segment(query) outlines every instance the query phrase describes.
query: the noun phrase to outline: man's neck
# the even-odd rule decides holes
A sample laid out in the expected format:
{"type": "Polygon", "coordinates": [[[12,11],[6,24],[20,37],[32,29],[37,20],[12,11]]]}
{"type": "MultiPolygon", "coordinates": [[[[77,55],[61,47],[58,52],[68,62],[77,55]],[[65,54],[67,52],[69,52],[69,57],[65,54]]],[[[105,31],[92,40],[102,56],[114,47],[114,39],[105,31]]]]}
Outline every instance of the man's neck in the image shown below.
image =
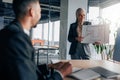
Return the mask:
{"type": "Polygon", "coordinates": [[[29,31],[31,27],[30,23],[31,22],[25,19],[18,19],[18,20],[20,23],[23,29],[25,29],[29,31]]]}

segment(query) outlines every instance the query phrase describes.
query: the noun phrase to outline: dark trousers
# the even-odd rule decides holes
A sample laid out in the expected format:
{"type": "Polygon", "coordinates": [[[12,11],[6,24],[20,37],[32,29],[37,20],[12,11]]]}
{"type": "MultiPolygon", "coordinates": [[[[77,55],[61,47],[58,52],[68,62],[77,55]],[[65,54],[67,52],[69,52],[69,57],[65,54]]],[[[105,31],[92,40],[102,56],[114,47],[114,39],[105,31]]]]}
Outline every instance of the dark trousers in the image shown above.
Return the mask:
{"type": "Polygon", "coordinates": [[[71,59],[83,59],[88,60],[89,58],[89,57],[85,52],[84,48],[84,44],[78,43],[76,50],[76,52],[75,53],[71,55],[71,59]]]}

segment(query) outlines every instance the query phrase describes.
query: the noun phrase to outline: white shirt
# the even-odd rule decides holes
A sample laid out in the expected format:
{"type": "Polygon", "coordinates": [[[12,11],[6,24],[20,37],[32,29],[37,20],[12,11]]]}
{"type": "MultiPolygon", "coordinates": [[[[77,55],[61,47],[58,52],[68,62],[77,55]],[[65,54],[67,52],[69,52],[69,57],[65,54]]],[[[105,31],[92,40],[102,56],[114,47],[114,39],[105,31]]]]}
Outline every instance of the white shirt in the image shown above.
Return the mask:
{"type": "Polygon", "coordinates": [[[25,29],[23,29],[25,33],[29,36],[30,34],[29,30],[25,29]]]}

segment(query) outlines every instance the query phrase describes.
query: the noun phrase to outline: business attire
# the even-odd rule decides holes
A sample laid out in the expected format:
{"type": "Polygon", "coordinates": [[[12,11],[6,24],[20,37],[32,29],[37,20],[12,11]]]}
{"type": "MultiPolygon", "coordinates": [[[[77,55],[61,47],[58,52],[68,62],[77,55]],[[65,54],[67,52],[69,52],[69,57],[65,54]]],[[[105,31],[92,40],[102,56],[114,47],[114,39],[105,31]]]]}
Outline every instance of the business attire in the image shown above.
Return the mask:
{"type": "Polygon", "coordinates": [[[69,51],[70,56],[71,54],[71,59],[89,59],[90,57],[91,52],[90,54],[90,48],[88,43],[84,43],[78,42],[75,38],[81,35],[82,27],[83,26],[82,24],[80,28],[79,29],[77,22],[73,23],[70,25],[70,27],[68,37],[68,41],[71,42],[70,50],[69,51]]]}
{"type": "Polygon", "coordinates": [[[14,21],[8,25],[3,29],[0,32],[0,79],[7,80],[62,80],[62,78],[59,72],[55,71],[51,73],[49,69],[47,68],[47,64],[46,67],[42,66],[41,66],[38,68],[34,62],[34,49],[32,45],[31,41],[29,37],[24,31],[21,24],[16,20],[17,21],[14,21]],[[46,74],[45,72],[46,70],[46,74]]]}

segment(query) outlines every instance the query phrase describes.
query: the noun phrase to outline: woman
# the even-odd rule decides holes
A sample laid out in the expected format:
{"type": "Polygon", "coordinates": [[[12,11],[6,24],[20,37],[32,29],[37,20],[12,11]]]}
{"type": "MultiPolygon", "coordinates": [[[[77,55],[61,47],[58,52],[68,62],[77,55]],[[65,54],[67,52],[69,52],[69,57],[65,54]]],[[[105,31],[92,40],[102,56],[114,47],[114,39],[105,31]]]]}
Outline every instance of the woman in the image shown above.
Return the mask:
{"type": "Polygon", "coordinates": [[[82,39],[83,41],[82,32],[82,28],[84,23],[85,17],[85,12],[82,8],[78,8],[76,11],[76,22],[71,24],[70,27],[69,33],[68,36],[68,41],[72,43],[71,44],[69,54],[71,55],[71,59],[89,59],[90,53],[90,49],[89,45],[85,43],[81,43],[82,39]]]}

